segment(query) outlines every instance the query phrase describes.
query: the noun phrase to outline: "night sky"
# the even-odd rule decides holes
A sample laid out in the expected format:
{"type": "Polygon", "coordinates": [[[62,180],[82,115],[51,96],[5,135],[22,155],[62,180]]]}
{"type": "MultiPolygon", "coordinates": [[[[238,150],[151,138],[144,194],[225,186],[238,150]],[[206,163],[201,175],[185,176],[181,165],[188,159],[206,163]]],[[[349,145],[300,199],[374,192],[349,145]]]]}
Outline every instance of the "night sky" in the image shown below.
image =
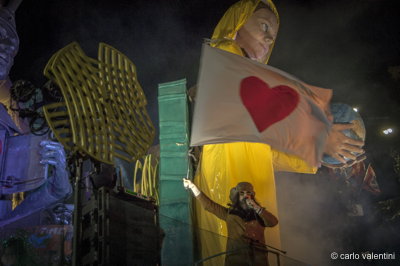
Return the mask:
{"type": "MultiPolygon", "coordinates": [[[[399,0],[276,0],[276,4],[281,18],[281,25],[273,53],[269,64],[292,74],[308,83],[334,90],[333,101],[346,103],[358,107],[367,129],[366,149],[369,161],[375,166],[382,192],[381,200],[399,195],[399,183],[393,169],[393,161],[390,155],[393,149],[400,150],[399,134],[395,131],[400,131],[400,31],[398,27],[400,4],[399,0]],[[393,127],[394,134],[386,137],[380,132],[387,127],[393,127]]],[[[87,0],[52,0],[24,1],[15,15],[21,43],[11,74],[12,80],[28,79],[40,87],[46,80],[42,73],[45,65],[54,52],[76,40],[89,56],[96,57],[98,42],[105,42],[126,54],[137,66],[138,78],[149,102],[148,109],[154,124],[158,128],[157,85],[161,83],[186,78],[189,87],[196,83],[202,39],[210,37],[215,26],[227,8],[236,1],[228,0],[156,1],[134,0],[93,1],[87,0]]]]}
{"type": "MultiPolygon", "coordinates": [[[[137,66],[139,80],[147,96],[149,103],[149,111],[154,122],[157,126],[157,84],[187,77],[189,87],[196,82],[202,38],[209,38],[217,22],[224,12],[234,1],[212,1],[208,0],[196,1],[121,1],[92,1],[42,0],[43,1],[24,1],[17,12],[17,25],[21,41],[20,50],[11,73],[12,80],[24,78],[35,82],[38,86],[45,81],[42,71],[50,56],[59,49],[76,40],[90,56],[96,57],[98,42],[105,42],[125,53],[137,66]]],[[[389,72],[389,67],[400,66],[400,35],[396,24],[400,4],[394,0],[362,0],[344,1],[300,0],[294,1],[282,0],[276,2],[281,18],[281,26],[270,64],[292,74],[309,83],[334,89],[334,101],[347,103],[358,107],[366,122],[371,137],[384,126],[396,126],[399,96],[399,74],[396,81],[389,72]]]]}
{"type": "MultiPolygon", "coordinates": [[[[398,114],[400,97],[400,32],[398,28],[400,5],[398,0],[349,0],[345,1],[305,0],[277,0],[276,4],[281,18],[281,26],[270,64],[292,74],[309,83],[334,90],[333,102],[343,102],[359,108],[367,129],[366,147],[369,158],[379,160],[377,169],[391,168],[390,150],[400,145],[396,131],[400,130],[398,114]],[[390,136],[383,136],[382,129],[393,126],[395,132],[390,136]]],[[[149,113],[156,127],[158,127],[157,87],[160,83],[186,78],[189,87],[196,83],[202,39],[211,37],[213,29],[227,8],[236,1],[232,0],[213,1],[209,0],[184,1],[180,0],[169,1],[121,0],[107,1],[103,0],[93,1],[42,0],[42,1],[24,1],[16,14],[17,26],[21,41],[20,50],[11,73],[12,80],[27,79],[33,81],[36,86],[42,85],[46,80],[42,73],[46,63],[55,51],[76,40],[89,56],[96,57],[99,42],[108,43],[127,55],[137,67],[139,81],[147,96],[149,113]]]]}

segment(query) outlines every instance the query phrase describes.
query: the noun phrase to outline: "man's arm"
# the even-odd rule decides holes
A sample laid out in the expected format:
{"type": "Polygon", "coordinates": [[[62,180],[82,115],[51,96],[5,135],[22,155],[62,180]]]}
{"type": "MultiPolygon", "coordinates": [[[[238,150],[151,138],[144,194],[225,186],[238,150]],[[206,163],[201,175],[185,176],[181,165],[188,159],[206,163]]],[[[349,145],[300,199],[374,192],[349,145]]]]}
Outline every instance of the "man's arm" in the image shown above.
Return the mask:
{"type": "Polygon", "coordinates": [[[278,223],[278,219],[271,213],[264,208],[261,208],[259,215],[262,219],[266,227],[272,227],[277,225],[278,223]]]}
{"type": "Polygon", "coordinates": [[[189,180],[184,178],[183,180],[184,184],[184,187],[190,189],[197,200],[199,200],[200,204],[202,205],[204,209],[212,213],[222,220],[226,220],[228,213],[228,209],[213,201],[197,188],[198,187],[189,180]]]}
{"type": "Polygon", "coordinates": [[[254,200],[249,198],[249,199],[246,200],[247,205],[255,211],[262,219],[266,227],[272,227],[278,224],[278,219],[271,213],[264,208],[258,205],[254,200]]]}

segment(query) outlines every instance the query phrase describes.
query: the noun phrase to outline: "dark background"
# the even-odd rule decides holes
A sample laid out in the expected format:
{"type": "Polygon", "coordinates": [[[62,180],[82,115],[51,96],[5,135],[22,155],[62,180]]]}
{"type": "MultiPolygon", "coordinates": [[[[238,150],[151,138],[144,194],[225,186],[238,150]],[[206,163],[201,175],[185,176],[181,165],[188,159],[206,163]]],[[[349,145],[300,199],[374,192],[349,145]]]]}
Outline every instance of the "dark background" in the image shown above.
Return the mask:
{"type": "MultiPolygon", "coordinates": [[[[398,27],[400,4],[398,0],[340,0],[336,1],[314,0],[276,0],[281,19],[281,25],[275,47],[271,57],[270,64],[292,74],[309,83],[335,90],[333,102],[343,102],[358,107],[366,125],[367,131],[366,148],[370,159],[375,161],[377,171],[381,171],[380,175],[388,175],[392,167],[391,151],[399,146],[399,132],[400,70],[400,32],[398,27]],[[392,127],[395,133],[389,136],[382,134],[382,129],[392,127]]],[[[98,42],[106,42],[126,54],[137,65],[138,77],[148,99],[148,110],[156,128],[158,128],[157,84],[187,77],[189,87],[196,83],[202,39],[210,37],[215,26],[225,11],[234,1],[230,0],[156,1],[135,0],[93,1],[42,0],[42,1],[23,1],[16,15],[17,27],[21,40],[20,49],[11,72],[11,80],[22,79],[32,80],[38,87],[46,81],[42,73],[45,65],[53,53],[73,41],[77,41],[89,56],[97,57],[98,42]]],[[[391,183],[387,189],[394,189],[391,183]]]]}
{"type": "MultiPolygon", "coordinates": [[[[281,25],[275,47],[269,64],[288,72],[311,84],[333,89],[335,102],[343,102],[358,107],[367,129],[366,149],[368,158],[375,168],[382,192],[380,196],[372,198],[373,202],[400,197],[399,177],[394,170],[393,152],[400,150],[399,140],[400,64],[400,37],[399,22],[400,0],[275,0],[281,19],[281,25]],[[393,135],[383,135],[382,130],[391,126],[394,130],[393,135]]],[[[202,39],[210,37],[215,26],[227,8],[236,1],[228,0],[157,1],[135,0],[92,1],[88,0],[53,0],[31,1],[25,0],[17,11],[16,20],[21,43],[11,74],[12,80],[28,79],[40,87],[46,80],[42,73],[45,65],[54,52],[76,40],[89,56],[97,57],[98,42],[108,43],[127,55],[137,67],[139,81],[148,99],[148,109],[154,124],[158,129],[157,85],[161,83],[186,78],[190,87],[196,82],[202,39]]]]}
{"type": "MultiPolygon", "coordinates": [[[[106,42],[124,53],[137,65],[138,77],[149,101],[149,111],[154,122],[157,127],[157,84],[187,77],[189,87],[196,83],[201,44],[203,39],[211,36],[213,29],[224,12],[235,1],[229,0],[213,1],[209,0],[187,1],[179,0],[169,1],[121,0],[107,1],[103,0],[93,1],[42,0],[42,1],[24,1],[17,12],[17,26],[21,41],[20,50],[11,73],[12,80],[24,78],[33,81],[39,86],[44,82],[43,69],[50,56],[59,49],[76,40],[90,56],[96,57],[98,42],[106,42]]],[[[369,129],[367,143],[377,142],[381,144],[391,138],[377,138],[382,129],[390,126],[396,128],[400,96],[399,87],[400,70],[393,69],[398,75],[390,74],[389,67],[400,66],[400,32],[397,25],[400,6],[397,0],[352,0],[348,1],[298,0],[276,0],[281,19],[281,26],[270,64],[291,73],[309,83],[334,89],[334,101],[344,102],[358,107],[369,129]]]]}

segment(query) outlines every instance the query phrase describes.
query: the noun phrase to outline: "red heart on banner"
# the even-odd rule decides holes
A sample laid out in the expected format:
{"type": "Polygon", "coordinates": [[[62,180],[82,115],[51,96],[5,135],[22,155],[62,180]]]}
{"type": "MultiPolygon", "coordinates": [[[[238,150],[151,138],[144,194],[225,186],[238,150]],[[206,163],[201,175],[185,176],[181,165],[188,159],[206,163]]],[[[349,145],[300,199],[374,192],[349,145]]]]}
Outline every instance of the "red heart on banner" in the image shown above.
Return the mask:
{"type": "Polygon", "coordinates": [[[262,80],[254,76],[250,76],[242,79],[240,86],[240,96],[244,105],[251,116],[259,132],[262,132],[275,123],[284,119],[295,109],[299,102],[299,96],[297,92],[289,86],[281,85],[271,88],[262,80]]]}

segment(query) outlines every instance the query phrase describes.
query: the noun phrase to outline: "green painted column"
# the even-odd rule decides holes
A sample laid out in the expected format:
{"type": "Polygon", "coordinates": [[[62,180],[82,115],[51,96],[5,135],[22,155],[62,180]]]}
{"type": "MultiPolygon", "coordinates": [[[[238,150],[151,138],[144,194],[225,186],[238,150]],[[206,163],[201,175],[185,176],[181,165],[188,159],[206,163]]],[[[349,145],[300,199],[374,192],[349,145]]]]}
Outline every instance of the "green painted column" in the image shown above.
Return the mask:
{"type": "Polygon", "coordinates": [[[183,186],[182,178],[186,176],[191,168],[188,156],[189,142],[189,115],[186,88],[186,79],[159,84],[158,89],[159,119],[160,166],[160,178],[159,182],[160,196],[160,225],[165,234],[162,251],[162,265],[193,265],[193,250],[192,231],[190,219],[190,196],[183,186]]]}

